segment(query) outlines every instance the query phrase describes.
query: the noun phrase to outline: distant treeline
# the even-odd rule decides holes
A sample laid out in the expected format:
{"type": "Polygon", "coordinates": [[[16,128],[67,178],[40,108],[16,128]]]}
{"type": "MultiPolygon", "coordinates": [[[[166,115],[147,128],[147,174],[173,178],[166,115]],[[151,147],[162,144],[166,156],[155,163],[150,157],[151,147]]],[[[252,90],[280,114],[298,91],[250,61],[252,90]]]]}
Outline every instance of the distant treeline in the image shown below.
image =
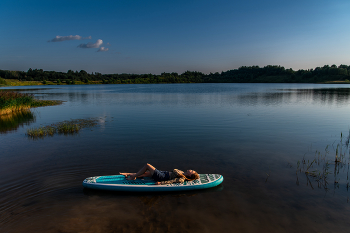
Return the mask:
{"type": "Polygon", "coordinates": [[[103,74],[95,72],[90,74],[83,70],[79,71],[68,70],[68,72],[43,71],[42,69],[29,69],[27,72],[23,71],[16,71],[0,70],[0,78],[7,79],[15,79],[21,81],[41,81],[44,85],[48,81],[52,82],[70,84],[74,84],[78,82],[90,83],[117,84],[129,84],[168,83],[319,83],[331,81],[349,81],[350,71],[350,66],[344,65],[337,66],[333,65],[331,66],[327,65],[313,69],[295,71],[291,69],[285,69],[283,66],[269,65],[264,67],[254,66],[243,66],[237,69],[225,71],[227,72],[205,74],[197,71],[187,71],[181,74],[175,73],[163,73],[159,75],[149,74],[103,74]]]}

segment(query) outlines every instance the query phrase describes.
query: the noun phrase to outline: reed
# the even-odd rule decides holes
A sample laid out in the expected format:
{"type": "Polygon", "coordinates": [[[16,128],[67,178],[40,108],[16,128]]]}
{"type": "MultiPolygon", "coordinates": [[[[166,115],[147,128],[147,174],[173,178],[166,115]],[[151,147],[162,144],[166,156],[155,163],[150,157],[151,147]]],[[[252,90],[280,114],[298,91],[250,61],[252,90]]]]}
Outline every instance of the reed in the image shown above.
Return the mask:
{"type": "Polygon", "coordinates": [[[34,98],[33,95],[29,94],[25,94],[11,91],[0,91],[0,115],[7,114],[12,112],[30,108],[31,104],[32,103],[34,98]]]}
{"type": "Polygon", "coordinates": [[[333,148],[333,152],[328,151],[331,146],[327,145],[324,152],[316,151],[313,159],[311,161],[310,159],[306,160],[304,153],[302,160],[297,162],[296,170],[297,180],[297,184],[299,184],[299,180],[298,175],[304,173],[306,177],[307,183],[313,190],[313,181],[315,181],[318,188],[322,188],[329,191],[329,180],[331,179],[330,175],[333,175],[334,188],[339,188],[340,179],[344,184],[345,172],[346,174],[346,188],[348,189],[350,186],[349,176],[350,168],[350,153],[349,149],[350,131],[344,143],[343,138],[343,134],[340,135],[340,139],[335,146],[336,140],[330,148],[333,148]]]}
{"type": "Polygon", "coordinates": [[[64,123],[58,124],[57,127],[58,133],[69,134],[73,134],[78,132],[81,128],[78,124],[72,123],[68,123],[70,122],[66,123],[66,122],[64,123]]]}
{"type": "Polygon", "coordinates": [[[0,86],[3,86],[8,85],[7,81],[5,79],[1,78],[0,79],[0,86]]]}
{"type": "Polygon", "coordinates": [[[0,85],[7,86],[29,86],[38,85],[42,85],[42,82],[40,81],[20,81],[16,79],[3,79],[2,84],[0,80],[0,85]]]}
{"type": "Polygon", "coordinates": [[[8,90],[4,91],[0,91],[0,115],[10,114],[10,113],[18,111],[26,110],[32,107],[50,106],[62,104],[62,101],[48,100],[36,100],[32,94],[27,94],[11,91],[6,91],[8,90]]]}
{"type": "Polygon", "coordinates": [[[32,107],[36,107],[51,106],[58,105],[63,103],[63,101],[57,100],[39,100],[33,99],[33,100],[30,106],[32,107]]]}
{"type": "Polygon", "coordinates": [[[44,126],[46,127],[32,128],[27,129],[27,133],[26,133],[29,137],[36,138],[41,138],[47,136],[52,136],[56,133],[57,129],[54,127],[48,126],[44,126]]]}
{"type": "Polygon", "coordinates": [[[94,118],[89,118],[91,119],[76,119],[68,121],[65,121],[50,125],[36,128],[31,128],[27,129],[27,131],[26,135],[34,139],[42,138],[46,136],[52,136],[57,133],[57,134],[61,134],[68,135],[76,134],[83,128],[95,126],[97,123],[98,119],[94,118]]]}

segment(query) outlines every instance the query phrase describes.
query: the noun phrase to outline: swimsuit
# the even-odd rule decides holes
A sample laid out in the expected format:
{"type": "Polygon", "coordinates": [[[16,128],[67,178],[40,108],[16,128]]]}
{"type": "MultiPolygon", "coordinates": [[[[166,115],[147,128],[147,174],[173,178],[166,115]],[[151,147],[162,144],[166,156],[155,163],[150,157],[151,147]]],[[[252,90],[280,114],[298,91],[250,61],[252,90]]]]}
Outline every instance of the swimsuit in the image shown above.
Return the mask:
{"type": "Polygon", "coordinates": [[[161,171],[157,169],[155,169],[153,174],[152,177],[154,180],[158,182],[165,181],[169,180],[170,176],[170,175],[169,171],[161,171]]]}

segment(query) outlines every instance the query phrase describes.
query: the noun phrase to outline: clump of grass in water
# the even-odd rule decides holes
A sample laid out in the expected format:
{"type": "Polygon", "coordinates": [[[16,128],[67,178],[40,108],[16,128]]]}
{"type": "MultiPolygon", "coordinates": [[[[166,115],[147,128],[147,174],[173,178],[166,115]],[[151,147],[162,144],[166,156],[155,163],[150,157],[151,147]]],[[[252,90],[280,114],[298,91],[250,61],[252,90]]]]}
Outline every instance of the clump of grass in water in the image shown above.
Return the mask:
{"type": "Polygon", "coordinates": [[[46,137],[44,136],[52,136],[56,133],[60,134],[69,135],[75,134],[79,132],[82,128],[91,127],[97,125],[97,123],[98,119],[94,118],[89,118],[91,119],[76,119],[68,121],[65,121],[54,124],[47,126],[36,128],[27,129],[27,131],[26,135],[34,139],[46,137]]]}
{"type": "Polygon", "coordinates": [[[51,106],[59,105],[63,103],[63,101],[57,100],[38,100],[34,99],[30,106],[32,107],[36,107],[51,106]]]}
{"type": "Polygon", "coordinates": [[[0,115],[3,115],[11,113],[16,111],[20,111],[24,109],[28,109],[31,107],[51,106],[60,104],[64,101],[46,100],[38,100],[34,99],[34,95],[32,94],[20,93],[13,91],[9,91],[5,90],[7,91],[0,91],[0,115]]]}
{"type": "Polygon", "coordinates": [[[44,126],[46,127],[33,128],[27,129],[27,135],[33,138],[42,138],[46,136],[52,136],[56,133],[57,129],[55,127],[49,126],[44,126]]]}
{"type": "Polygon", "coordinates": [[[78,132],[81,128],[78,124],[70,123],[64,123],[57,125],[57,128],[59,133],[68,134],[73,134],[78,132]]]}
{"type": "Polygon", "coordinates": [[[0,115],[5,114],[12,113],[10,112],[16,111],[27,108],[29,108],[31,104],[33,101],[33,95],[20,93],[15,92],[11,91],[0,91],[0,115]]]}
{"type": "Polygon", "coordinates": [[[331,158],[327,158],[327,155],[329,155],[329,145],[325,148],[325,152],[324,154],[318,151],[315,152],[314,160],[310,161],[305,159],[305,154],[302,160],[297,162],[297,168],[296,172],[297,178],[297,184],[299,186],[298,173],[303,173],[306,175],[307,185],[313,189],[312,180],[316,181],[318,188],[324,188],[327,192],[329,184],[328,180],[330,179],[329,175],[333,174],[334,178],[334,188],[339,188],[339,184],[340,180],[344,175],[340,173],[345,167],[347,164],[347,190],[350,186],[349,181],[349,176],[350,154],[347,162],[346,154],[346,149],[344,153],[343,147],[348,148],[349,144],[350,132],[349,130],[349,135],[343,144],[343,135],[341,132],[340,140],[335,147],[333,144],[332,146],[335,153],[335,157],[331,158]],[[334,172],[330,171],[330,167],[334,167],[334,172]]]}

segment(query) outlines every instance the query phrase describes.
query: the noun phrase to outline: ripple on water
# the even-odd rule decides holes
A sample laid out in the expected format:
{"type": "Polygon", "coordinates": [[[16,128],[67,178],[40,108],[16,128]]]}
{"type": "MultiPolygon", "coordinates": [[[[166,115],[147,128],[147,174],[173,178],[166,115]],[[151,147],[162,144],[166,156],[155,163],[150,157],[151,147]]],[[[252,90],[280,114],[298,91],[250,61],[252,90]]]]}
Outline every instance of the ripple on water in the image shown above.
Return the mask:
{"type": "Polygon", "coordinates": [[[88,166],[84,167],[80,166],[68,165],[69,166],[56,167],[49,169],[42,169],[39,173],[37,170],[33,171],[22,171],[7,177],[8,176],[3,176],[0,183],[1,194],[0,197],[0,221],[1,225],[14,223],[19,219],[38,211],[43,208],[50,206],[52,199],[62,199],[62,194],[78,188],[82,190],[81,182],[87,176],[83,174],[97,173],[102,169],[97,166],[88,166]]]}

